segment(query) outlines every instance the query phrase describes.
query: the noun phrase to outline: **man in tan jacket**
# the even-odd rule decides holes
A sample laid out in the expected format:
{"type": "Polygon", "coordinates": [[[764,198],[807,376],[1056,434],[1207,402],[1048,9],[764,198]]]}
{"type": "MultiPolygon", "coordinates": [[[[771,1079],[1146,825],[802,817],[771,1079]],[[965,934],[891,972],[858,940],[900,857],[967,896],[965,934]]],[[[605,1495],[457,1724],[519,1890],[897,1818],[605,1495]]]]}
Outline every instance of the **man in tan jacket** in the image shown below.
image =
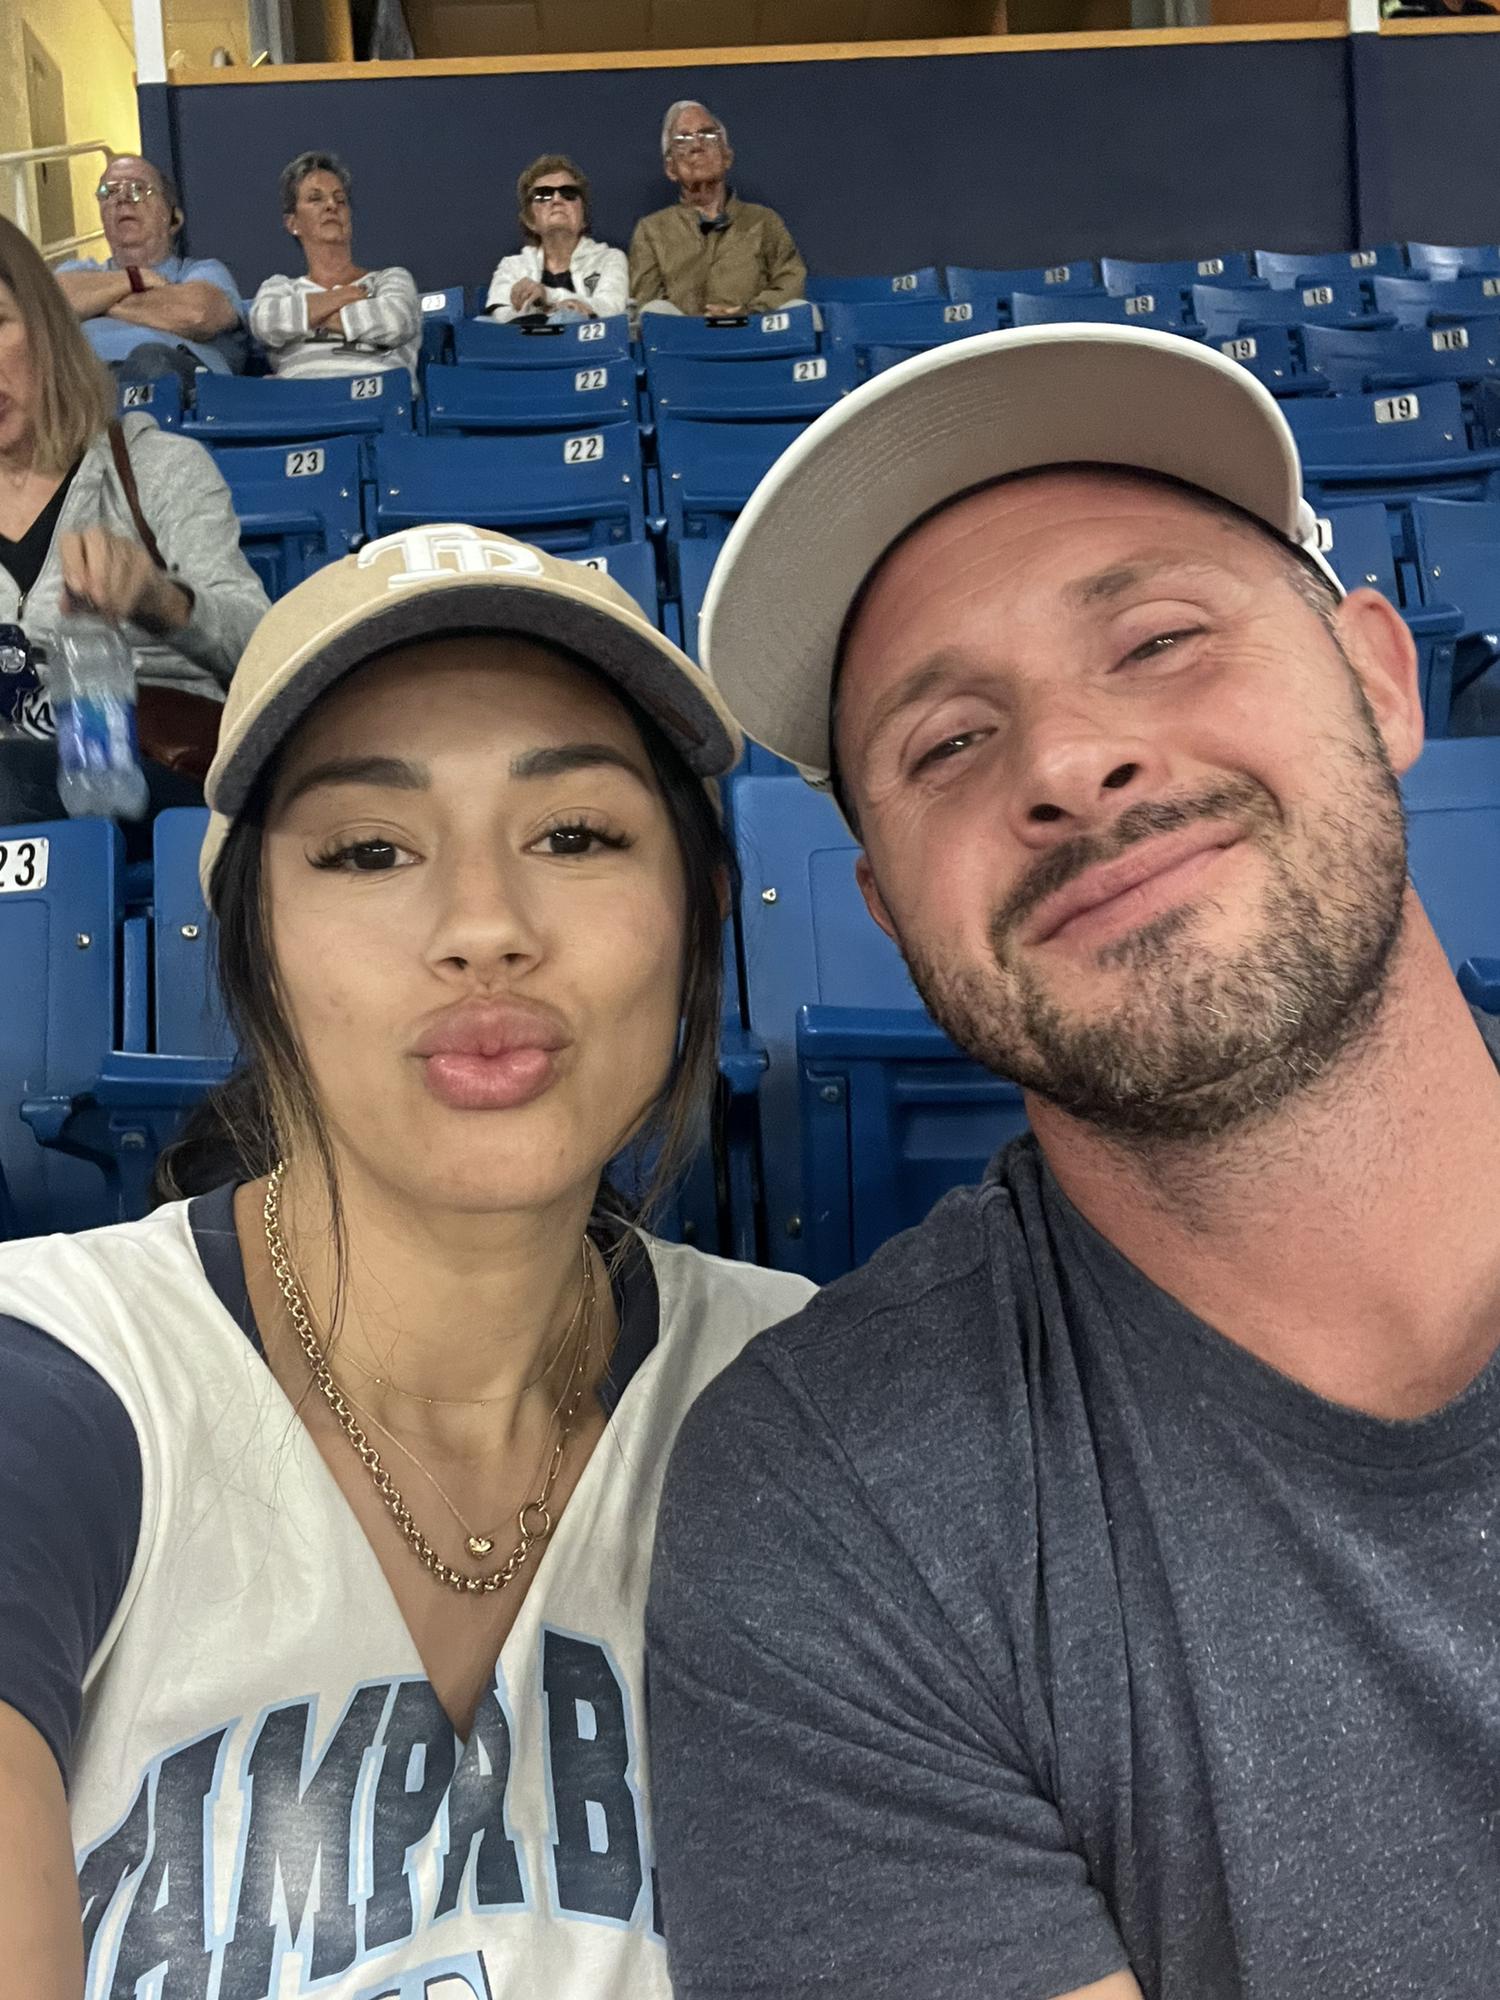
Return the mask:
{"type": "Polygon", "coordinates": [[[642,218],[634,231],[629,256],[632,298],[641,309],[718,317],[775,309],[803,298],[807,270],[783,221],[772,209],[741,201],[728,189],[727,178],[734,156],[724,125],[700,103],[684,100],[670,107],[661,132],[664,170],[681,191],[678,203],[642,218]]]}

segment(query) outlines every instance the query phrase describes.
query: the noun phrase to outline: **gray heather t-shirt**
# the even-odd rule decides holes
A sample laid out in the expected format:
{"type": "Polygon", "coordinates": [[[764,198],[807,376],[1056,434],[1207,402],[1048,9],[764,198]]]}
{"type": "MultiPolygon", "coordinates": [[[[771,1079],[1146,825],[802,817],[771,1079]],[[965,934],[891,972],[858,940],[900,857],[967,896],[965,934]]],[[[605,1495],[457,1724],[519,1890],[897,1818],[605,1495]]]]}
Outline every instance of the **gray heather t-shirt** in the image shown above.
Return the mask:
{"type": "MultiPolygon", "coordinates": [[[[663,1503],[650,1614],[653,1790],[663,1910],[677,2000],[1047,2000],[1128,1966],[1153,2000],[1496,2000],[1500,1993],[1500,1359],[1448,1407],[1417,1422],[1385,1422],[1327,1402],[1253,1358],[1161,1292],[1080,1218],[1027,1138],[1002,1155],[981,1187],[950,1195],[926,1222],[753,1344],[707,1391],[680,1434],[663,1503]]],[[[1494,1191],[1454,1189],[1453,1200],[1483,1206],[1494,1191]]]]}

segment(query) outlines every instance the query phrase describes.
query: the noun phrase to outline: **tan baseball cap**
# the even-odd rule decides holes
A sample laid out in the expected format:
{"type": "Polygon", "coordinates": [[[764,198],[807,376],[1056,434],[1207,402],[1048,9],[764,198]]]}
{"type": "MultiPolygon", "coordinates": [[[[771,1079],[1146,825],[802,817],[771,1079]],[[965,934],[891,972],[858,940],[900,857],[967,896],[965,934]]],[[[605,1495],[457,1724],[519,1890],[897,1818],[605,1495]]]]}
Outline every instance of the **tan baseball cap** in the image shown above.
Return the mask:
{"type": "Polygon", "coordinates": [[[350,671],[383,651],[408,641],[464,630],[518,634],[563,646],[608,677],[655,721],[695,773],[708,782],[732,768],[743,749],[738,727],[709,679],[653,625],[630,595],[601,569],[552,555],[500,533],[457,523],[415,527],[376,540],[312,575],[272,606],[247,645],[231,682],[205,790],[212,812],[198,868],[206,897],[217,853],[260,774],[315,700],[350,671]]]}
{"type": "Polygon", "coordinates": [[[699,628],[702,663],[746,732],[823,784],[830,768],[829,715],[833,673],[846,618],[866,578],[904,532],[948,500],[1003,477],[1051,465],[1094,462],[1165,474],[1223,498],[1259,519],[1343,589],[1318,548],[1318,520],[1301,493],[1301,467],[1294,437],[1274,397],[1251,373],[1218,351],[1179,335],[1109,324],[1057,324],[1009,330],[942,345],[873,378],[818,418],[770,469],[731,530],[706,592],[699,628]]]}

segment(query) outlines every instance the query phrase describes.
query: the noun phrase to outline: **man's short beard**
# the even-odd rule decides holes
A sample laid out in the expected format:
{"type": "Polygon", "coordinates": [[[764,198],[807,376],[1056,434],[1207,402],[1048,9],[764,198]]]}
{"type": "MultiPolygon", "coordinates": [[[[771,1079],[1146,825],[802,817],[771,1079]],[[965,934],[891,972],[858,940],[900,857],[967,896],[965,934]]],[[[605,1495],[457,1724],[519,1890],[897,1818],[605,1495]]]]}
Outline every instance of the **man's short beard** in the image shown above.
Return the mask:
{"type": "Polygon", "coordinates": [[[1401,928],[1407,872],[1405,826],[1400,791],[1367,702],[1354,681],[1358,710],[1339,800],[1300,829],[1309,863],[1299,876],[1286,853],[1286,826],[1264,788],[1244,779],[1198,799],[1130,807],[1106,840],[1080,839],[1040,863],[991,924],[994,968],[961,966],[903,943],[914,981],[932,1013],[953,1039],[989,1068],[1105,1133],[1132,1140],[1212,1140],[1270,1112],[1325,1074],[1375,1018],[1401,928]],[[1031,966],[1016,961],[1008,946],[1023,915],[1081,871],[1144,838],[1206,817],[1239,821],[1272,870],[1260,930],[1238,952],[1222,957],[1197,946],[1192,908],[1173,909],[1101,951],[1098,961],[1136,976],[1116,1007],[1099,1019],[1078,1021],[1051,998],[1031,966]]]}

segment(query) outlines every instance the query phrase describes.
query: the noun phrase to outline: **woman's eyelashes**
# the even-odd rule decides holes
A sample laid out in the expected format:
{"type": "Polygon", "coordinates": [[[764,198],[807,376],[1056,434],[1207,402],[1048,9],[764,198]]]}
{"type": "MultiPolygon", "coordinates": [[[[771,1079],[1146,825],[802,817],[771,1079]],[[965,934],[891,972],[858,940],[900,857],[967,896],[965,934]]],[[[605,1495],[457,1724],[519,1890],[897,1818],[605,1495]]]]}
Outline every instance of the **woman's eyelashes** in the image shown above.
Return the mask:
{"type": "Polygon", "coordinates": [[[319,851],[309,858],[314,869],[332,872],[373,873],[387,872],[415,861],[415,855],[388,839],[372,837],[355,840],[347,840],[319,851]]]}
{"type": "MultiPolygon", "coordinates": [[[[603,853],[627,851],[633,844],[633,837],[615,826],[573,813],[557,818],[526,838],[524,852],[543,859],[566,860],[586,859],[603,853]]],[[[423,857],[388,835],[374,833],[356,837],[340,836],[309,856],[310,865],[320,871],[359,874],[389,873],[418,863],[423,857]]]]}

